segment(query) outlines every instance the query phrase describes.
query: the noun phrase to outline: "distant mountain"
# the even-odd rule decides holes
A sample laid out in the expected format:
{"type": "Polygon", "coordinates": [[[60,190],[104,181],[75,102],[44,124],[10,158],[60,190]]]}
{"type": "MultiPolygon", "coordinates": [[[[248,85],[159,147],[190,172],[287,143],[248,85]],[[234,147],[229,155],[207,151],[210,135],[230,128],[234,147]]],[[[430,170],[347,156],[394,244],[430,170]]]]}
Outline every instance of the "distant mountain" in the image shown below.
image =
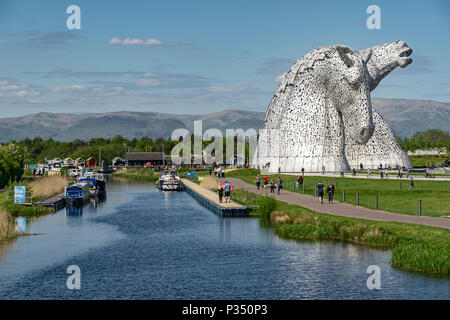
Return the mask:
{"type": "MultiPolygon", "coordinates": [[[[161,137],[168,138],[176,128],[184,128],[193,133],[194,120],[202,120],[203,131],[214,127],[225,133],[226,128],[234,129],[241,128],[245,130],[249,128],[262,128],[265,113],[239,110],[227,110],[205,115],[182,115],[151,112],[118,112],[79,114],[41,113],[12,118],[0,118],[0,141],[4,142],[39,136],[45,139],[50,138],[62,141],[70,141],[76,139],[88,140],[94,137],[112,138],[116,135],[121,135],[129,139],[135,137],[148,136],[154,139],[161,137]]],[[[374,109],[376,109],[390,125],[395,134],[404,137],[411,136],[414,132],[434,128],[450,131],[450,103],[431,101],[396,99],[372,99],[374,109]]]]}

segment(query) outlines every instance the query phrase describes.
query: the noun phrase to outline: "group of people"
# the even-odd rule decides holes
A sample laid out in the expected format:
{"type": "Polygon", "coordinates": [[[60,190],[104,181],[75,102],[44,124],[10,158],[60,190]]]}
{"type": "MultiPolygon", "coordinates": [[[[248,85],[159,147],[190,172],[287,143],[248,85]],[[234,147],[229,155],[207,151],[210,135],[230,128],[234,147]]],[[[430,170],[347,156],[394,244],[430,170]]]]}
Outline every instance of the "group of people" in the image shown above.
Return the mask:
{"type": "MultiPolygon", "coordinates": [[[[333,201],[334,194],[335,188],[334,184],[330,181],[326,189],[326,191],[328,194],[328,203],[332,203],[333,201]]],[[[316,185],[317,190],[317,194],[319,198],[319,200],[323,205],[323,199],[325,190],[325,186],[324,185],[320,180],[317,186],[316,185]]]]}
{"type": "Polygon", "coordinates": [[[214,176],[218,178],[225,178],[225,172],[223,168],[219,166],[218,166],[213,170],[212,167],[209,171],[209,174],[212,175],[212,171],[215,171],[214,172],[214,176]]]}
{"type": "MultiPolygon", "coordinates": [[[[276,183],[272,177],[269,181],[267,174],[263,178],[263,188],[268,188],[270,189],[270,193],[274,193],[276,187],[277,189],[277,193],[280,194],[280,192],[283,187],[283,180],[279,177],[278,176],[276,183]]],[[[261,179],[260,175],[257,175],[256,180],[256,184],[257,190],[260,190],[261,186],[261,179]]]]}
{"type": "Polygon", "coordinates": [[[231,184],[229,184],[226,180],[224,185],[219,185],[218,189],[219,203],[222,203],[223,196],[225,195],[225,203],[230,202],[231,184]]]}

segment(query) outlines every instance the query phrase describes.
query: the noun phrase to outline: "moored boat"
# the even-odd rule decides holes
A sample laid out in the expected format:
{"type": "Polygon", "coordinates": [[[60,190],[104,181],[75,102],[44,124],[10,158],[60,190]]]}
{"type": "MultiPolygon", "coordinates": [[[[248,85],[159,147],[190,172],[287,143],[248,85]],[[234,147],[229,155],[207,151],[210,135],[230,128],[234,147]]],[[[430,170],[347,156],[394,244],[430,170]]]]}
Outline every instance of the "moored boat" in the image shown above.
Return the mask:
{"type": "Polygon", "coordinates": [[[180,177],[176,175],[177,174],[173,171],[163,171],[160,176],[160,177],[156,183],[157,188],[167,191],[180,191],[184,190],[184,185],[180,177]]]}
{"type": "Polygon", "coordinates": [[[86,177],[78,179],[80,183],[87,183],[88,185],[90,197],[97,197],[102,198],[106,196],[106,182],[102,179],[99,177],[92,176],[90,177],[86,177]]]}
{"type": "Polygon", "coordinates": [[[89,186],[87,183],[76,183],[72,185],[65,188],[65,199],[67,204],[72,205],[82,204],[88,200],[90,195],[89,186]]]}

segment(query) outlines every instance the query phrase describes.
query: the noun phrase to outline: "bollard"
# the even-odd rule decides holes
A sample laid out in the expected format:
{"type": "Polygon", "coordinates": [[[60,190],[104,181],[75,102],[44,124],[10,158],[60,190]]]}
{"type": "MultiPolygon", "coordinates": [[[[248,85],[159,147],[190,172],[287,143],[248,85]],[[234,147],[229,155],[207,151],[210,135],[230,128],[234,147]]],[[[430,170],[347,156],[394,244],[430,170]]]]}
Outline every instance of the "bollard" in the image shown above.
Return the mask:
{"type": "Polygon", "coordinates": [[[356,195],[356,205],[359,205],[359,192],[357,192],[356,195]]]}
{"type": "Polygon", "coordinates": [[[303,184],[303,194],[305,194],[306,184],[303,184]]]}
{"type": "Polygon", "coordinates": [[[343,190],[342,193],[342,201],[345,202],[345,190],[343,190]]]}
{"type": "Polygon", "coordinates": [[[421,200],[418,200],[418,212],[419,216],[421,216],[422,210],[422,204],[421,200]]]}
{"type": "Polygon", "coordinates": [[[375,210],[378,210],[378,195],[376,195],[375,198],[375,210]]]}

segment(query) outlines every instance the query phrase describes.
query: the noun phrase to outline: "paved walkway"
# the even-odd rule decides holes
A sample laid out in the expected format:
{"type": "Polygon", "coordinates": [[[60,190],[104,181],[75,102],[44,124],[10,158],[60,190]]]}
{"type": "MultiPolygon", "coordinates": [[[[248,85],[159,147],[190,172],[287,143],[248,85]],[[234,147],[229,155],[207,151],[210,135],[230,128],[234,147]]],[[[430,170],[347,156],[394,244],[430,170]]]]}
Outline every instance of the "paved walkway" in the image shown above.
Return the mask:
{"type": "MultiPolygon", "coordinates": [[[[328,204],[328,200],[324,198],[324,204],[321,204],[318,198],[313,196],[296,193],[284,190],[278,196],[275,189],[275,198],[286,203],[300,206],[320,213],[324,213],[337,216],[341,216],[353,218],[358,218],[377,221],[400,222],[450,229],[450,218],[445,218],[422,216],[415,216],[404,214],[393,213],[365,208],[335,201],[334,203],[328,204]]],[[[223,178],[222,181],[226,180],[234,185],[235,189],[244,189],[250,192],[265,195],[270,195],[269,189],[262,189],[258,191],[255,185],[249,184],[237,178],[223,178]]]]}
{"type": "MultiPolygon", "coordinates": [[[[367,174],[357,173],[355,177],[350,173],[345,173],[344,178],[370,179],[383,180],[410,180],[412,176],[413,180],[428,181],[450,181],[450,176],[436,176],[433,178],[425,178],[425,174],[421,175],[411,175],[407,178],[405,172],[402,178],[397,177],[397,172],[389,172],[389,178],[381,178],[380,173],[375,171],[370,174],[369,178],[367,174]]],[[[315,173],[305,173],[304,176],[330,177],[340,177],[340,173],[327,172],[323,175],[320,171],[315,173]]],[[[297,173],[280,173],[283,175],[293,175],[297,176],[301,174],[297,173]]],[[[263,174],[260,175],[263,176],[263,174]]]]}
{"type": "Polygon", "coordinates": [[[223,202],[219,204],[219,198],[217,193],[202,187],[198,184],[188,180],[189,179],[182,179],[182,181],[186,187],[188,187],[194,191],[195,192],[201,195],[216,205],[216,206],[221,207],[227,209],[246,209],[246,206],[244,206],[233,201],[229,202],[225,202],[225,196],[223,196],[223,202]]]}

